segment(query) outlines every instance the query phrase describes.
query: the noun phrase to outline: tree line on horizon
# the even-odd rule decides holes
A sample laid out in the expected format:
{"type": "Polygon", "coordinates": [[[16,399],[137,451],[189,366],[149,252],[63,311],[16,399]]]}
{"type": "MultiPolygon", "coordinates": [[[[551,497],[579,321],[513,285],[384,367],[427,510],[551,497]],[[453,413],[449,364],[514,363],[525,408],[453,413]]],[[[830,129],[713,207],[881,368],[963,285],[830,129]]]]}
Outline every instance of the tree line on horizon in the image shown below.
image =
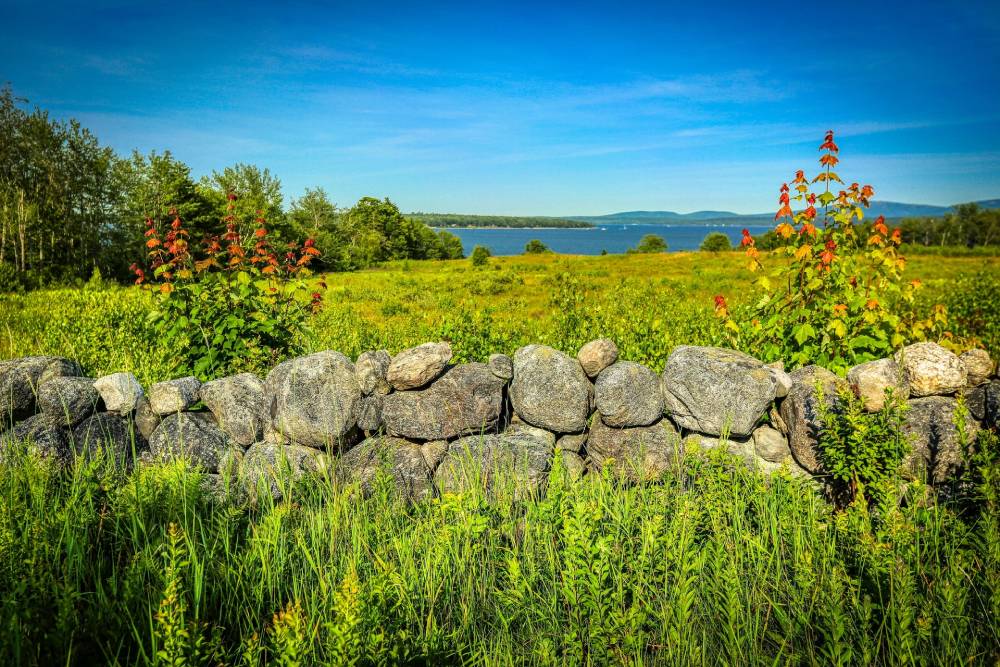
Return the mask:
{"type": "Polygon", "coordinates": [[[120,156],[76,120],[58,121],[41,108],[25,109],[26,100],[16,97],[9,85],[0,89],[0,292],[58,284],[71,284],[96,274],[121,281],[130,278],[129,265],[145,258],[145,219],[167,226],[177,214],[191,233],[191,242],[223,232],[229,194],[235,195],[237,219],[249,223],[262,216],[278,244],[313,238],[323,254],[317,265],[321,270],[353,270],[396,259],[451,259],[464,257],[460,238],[446,231],[435,231],[421,221],[403,215],[391,200],[365,197],[348,209],[337,208],[322,187],[310,188],[286,205],[279,178],[265,168],[241,162],[195,180],[189,167],[168,151],[120,156]]]}
{"type": "MultiPolygon", "coordinates": [[[[195,180],[189,167],[168,151],[119,155],[76,120],[58,121],[41,108],[26,109],[26,100],[16,97],[9,85],[0,89],[0,292],[82,281],[96,274],[116,280],[130,279],[129,264],[145,259],[144,224],[147,217],[159,225],[170,224],[175,210],[196,242],[203,236],[221,233],[229,194],[236,195],[237,218],[247,222],[263,216],[278,243],[314,238],[322,254],[316,267],[328,271],[356,270],[387,261],[405,259],[456,259],[465,256],[460,239],[450,232],[430,226],[538,226],[589,226],[582,222],[534,216],[473,216],[419,213],[404,215],[391,200],[365,197],[349,208],[338,208],[322,187],[310,188],[286,204],[277,175],[255,165],[238,163],[195,180]]],[[[967,204],[940,218],[907,218],[900,223],[905,243],[935,246],[975,246],[1000,244],[1000,211],[967,204]]],[[[758,247],[766,249],[778,243],[773,231],[758,238],[758,247]]],[[[662,248],[635,248],[635,252],[666,250],[662,248]]]]}

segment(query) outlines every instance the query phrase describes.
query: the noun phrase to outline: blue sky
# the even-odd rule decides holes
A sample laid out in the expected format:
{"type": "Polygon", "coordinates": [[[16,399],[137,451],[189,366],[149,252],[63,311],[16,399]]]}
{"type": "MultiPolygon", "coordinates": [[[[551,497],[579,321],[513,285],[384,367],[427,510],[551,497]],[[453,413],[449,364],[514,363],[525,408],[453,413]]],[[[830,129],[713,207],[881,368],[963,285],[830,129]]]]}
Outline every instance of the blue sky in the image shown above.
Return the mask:
{"type": "Polygon", "coordinates": [[[349,205],[363,195],[388,196],[407,211],[525,214],[595,214],[635,209],[767,211],[773,208],[779,185],[798,168],[813,169],[824,130],[837,130],[846,178],[874,184],[879,199],[941,204],[1000,196],[1000,4],[996,0],[947,3],[725,3],[453,3],[213,3],[210,9],[182,2],[133,4],[101,1],[65,5],[1,0],[0,79],[56,116],[77,118],[120,152],[169,149],[198,175],[241,161],[268,167],[281,178],[287,197],[298,196],[306,186],[323,186],[338,204],[349,205]]]}

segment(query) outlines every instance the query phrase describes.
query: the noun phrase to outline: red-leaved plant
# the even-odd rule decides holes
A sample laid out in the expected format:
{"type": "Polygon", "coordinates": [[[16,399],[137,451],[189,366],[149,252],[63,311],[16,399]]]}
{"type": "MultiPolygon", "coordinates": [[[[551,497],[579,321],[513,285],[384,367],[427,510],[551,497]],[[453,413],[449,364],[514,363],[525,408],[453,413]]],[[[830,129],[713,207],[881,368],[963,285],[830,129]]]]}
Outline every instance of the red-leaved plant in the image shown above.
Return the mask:
{"type": "Polygon", "coordinates": [[[320,254],[311,238],[300,245],[292,242],[279,252],[271,244],[266,222],[259,211],[253,222],[242,229],[234,213],[236,196],[229,194],[224,234],[203,238],[196,248],[191,245],[188,232],[177,215],[164,233],[148,218],[145,234],[149,260],[148,271],[137,264],[131,265],[138,284],[148,284],[156,290],[159,306],[152,316],[162,345],[178,373],[189,373],[204,379],[238,371],[261,371],[300,349],[308,315],[320,308],[322,296],[308,287],[309,263],[320,254]]]}
{"type": "Polygon", "coordinates": [[[821,171],[810,181],[802,170],[780,187],[775,232],[779,243],[775,268],[767,273],[755,240],[744,228],[742,242],[750,271],[760,274],[755,283],[763,293],[757,301],[744,308],[730,310],[722,294],[715,297],[715,314],[725,320],[725,332],[734,346],[754,351],[763,358],[789,360],[794,367],[814,363],[841,372],[858,363],[889,355],[908,340],[921,339],[947,321],[943,307],[936,307],[930,318],[920,319],[912,314],[913,293],[921,285],[918,280],[906,282],[902,276],[906,261],[900,251],[901,241],[900,229],[890,229],[882,216],[867,224],[864,213],[875,193],[871,185],[846,184],[834,170],[839,162],[839,149],[830,130],[819,147],[821,171]]]}

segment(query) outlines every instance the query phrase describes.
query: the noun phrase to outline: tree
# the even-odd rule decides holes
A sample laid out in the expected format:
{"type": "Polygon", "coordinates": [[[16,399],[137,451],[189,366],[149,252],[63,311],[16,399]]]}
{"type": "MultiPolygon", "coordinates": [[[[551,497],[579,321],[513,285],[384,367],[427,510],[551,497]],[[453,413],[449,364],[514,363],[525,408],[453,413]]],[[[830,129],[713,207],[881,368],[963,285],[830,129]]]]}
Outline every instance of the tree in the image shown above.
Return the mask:
{"type": "Polygon", "coordinates": [[[268,223],[269,228],[281,239],[288,239],[292,236],[286,224],[280,180],[267,169],[244,163],[238,163],[219,172],[213,171],[211,175],[202,178],[199,184],[202,193],[212,204],[216,213],[216,219],[221,219],[227,215],[228,195],[232,194],[236,196],[235,214],[239,220],[253,221],[262,216],[268,223]]]}
{"type": "Polygon", "coordinates": [[[634,249],[630,249],[626,252],[633,253],[660,253],[667,252],[668,246],[666,242],[660,235],[648,234],[643,236],[638,245],[634,249]]]}
{"type": "Polygon", "coordinates": [[[167,151],[160,154],[153,150],[146,157],[135,150],[130,158],[116,162],[114,175],[119,197],[116,214],[118,223],[107,232],[111,238],[107,264],[112,267],[115,275],[121,276],[131,260],[140,255],[145,221],[150,220],[157,225],[166,225],[176,217],[183,220],[190,231],[193,241],[198,242],[216,228],[220,219],[213,206],[191,177],[190,168],[167,151]]]}
{"type": "Polygon", "coordinates": [[[340,266],[345,269],[362,268],[381,262],[404,259],[446,259],[461,258],[463,254],[460,240],[452,234],[443,231],[435,232],[420,221],[404,217],[396,205],[388,199],[380,200],[370,197],[364,197],[353,207],[340,216],[336,232],[341,243],[337,251],[340,266]]]}
{"type": "Polygon", "coordinates": [[[313,238],[322,254],[317,263],[320,268],[331,270],[341,270],[345,269],[340,250],[343,240],[340,234],[339,224],[340,214],[335,205],[330,200],[323,188],[307,188],[302,196],[292,201],[287,217],[288,225],[295,238],[313,238]]]}
{"type": "Polygon", "coordinates": [[[492,253],[487,247],[479,245],[475,246],[471,255],[471,259],[473,267],[482,267],[487,265],[492,253]]]}
{"type": "Polygon", "coordinates": [[[713,252],[728,251],[732,249],[732,245],[729,237],[725,233],[716,231],[708,234],[700,245],[700,251],[713,252]]]}
{"type": "Polygon", "coordinates": [[[544,254],[553,252],[539,239],[532,239],[525,245],[525,254],[544,254]]]}
{"type": "Polygon", "coordinates": [[[454,234],[444,230],[437,230],[437,234],[442,250],[442,259],[460,259],[464,258],[464,249],[460,238],[454,234]]]}

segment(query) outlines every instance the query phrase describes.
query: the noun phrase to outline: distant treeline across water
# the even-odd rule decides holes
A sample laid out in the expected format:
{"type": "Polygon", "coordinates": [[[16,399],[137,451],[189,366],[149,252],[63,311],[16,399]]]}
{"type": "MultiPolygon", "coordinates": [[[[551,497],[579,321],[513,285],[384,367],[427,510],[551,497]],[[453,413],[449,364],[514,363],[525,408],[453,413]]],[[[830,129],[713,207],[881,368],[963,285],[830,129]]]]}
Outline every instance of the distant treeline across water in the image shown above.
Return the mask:
{"type": "Polygon", "coordinates": [[[724,232],[736,246],[740,241],[742,229],[747,228],[754,235],[765,233],[770,227],[766,225],[732,225],[710,226],[702,224],[684,225],[608,225],[579,229],[533,229],[449,228],[450,232],[459,237],[467,255],[477,245],[488,247],[494,255],[516,255],[524,253],[525,246],[531,239],[538,239],[554,252],[567,254],[598,255],[605,251],[609,253],[623,253],[630,248],[634,248],[645,235],[654,234],[663,237],[671,251],[695,251],[710,232],[724,232]]]}

